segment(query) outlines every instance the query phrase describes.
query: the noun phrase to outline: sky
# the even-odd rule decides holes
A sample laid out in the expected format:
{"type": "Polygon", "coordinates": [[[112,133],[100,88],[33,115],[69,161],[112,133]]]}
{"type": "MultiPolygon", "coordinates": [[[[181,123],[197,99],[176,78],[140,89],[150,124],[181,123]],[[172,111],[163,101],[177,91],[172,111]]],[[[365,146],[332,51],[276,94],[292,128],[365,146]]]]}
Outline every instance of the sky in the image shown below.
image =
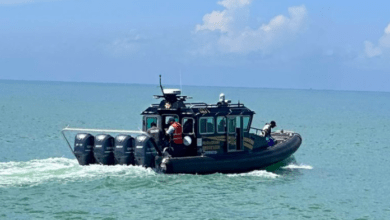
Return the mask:
{"type": "Polygon", "coordinates": [[[158,84],[158,74],[163,75],[163,81],[167,84],[175,84],[207,86],[219,86],[367,91],[390,91],[390,1],[337,1],[287,0],[274,1],[252,0],[165,0],[23,0],[0,0],[0,79],[87,82],[158,84]]]}

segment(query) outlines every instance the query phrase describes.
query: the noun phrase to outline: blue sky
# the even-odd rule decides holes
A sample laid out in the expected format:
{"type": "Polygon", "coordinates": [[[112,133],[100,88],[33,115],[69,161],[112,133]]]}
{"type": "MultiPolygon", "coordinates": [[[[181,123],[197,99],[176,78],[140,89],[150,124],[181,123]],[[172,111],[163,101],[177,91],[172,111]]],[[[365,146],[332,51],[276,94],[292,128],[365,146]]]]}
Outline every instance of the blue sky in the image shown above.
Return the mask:
{"type": "Polygon", "coordinates": [[[212,1],[188,0],[184,1],[138,0],[128,1],[78,0],[0,0],[0,79],[66,81],[101,82],[154,84],[158,83],[158,75],[162,73],[164,82],[171,84],[180,84],[180,72],[183,84],[192,85],[254,87],[378,91],[390,91],[390,1],[292,1],[232,0],[212,1]]]}

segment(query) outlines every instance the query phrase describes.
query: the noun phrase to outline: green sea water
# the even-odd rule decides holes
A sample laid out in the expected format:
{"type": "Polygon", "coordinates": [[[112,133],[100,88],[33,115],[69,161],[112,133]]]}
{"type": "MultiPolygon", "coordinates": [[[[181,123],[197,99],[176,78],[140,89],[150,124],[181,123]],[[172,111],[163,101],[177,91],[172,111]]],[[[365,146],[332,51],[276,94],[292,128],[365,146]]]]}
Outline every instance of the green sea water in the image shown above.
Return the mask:
{"type": "Polygon", "coordinates": [[[216,103],[221,92],[234,103],[240,101],[257,113],[252,126],[260,127],[271,120],[276,120],[279,129],[294,130],[303,136],[303,144],[291,159],[270,168],[241,174],[183,175],[169,175],[157,174],[152,170],[134,166],[106,166],[96,165],[80,167],[60,135],[61,129],[66,126],[90,128],[129,129],[138,130],[141,126],[140,112],[156,101],[151,96],[160,93],[158,86],[148,85],[0,81],[0,219],[390,219],[390,177],[388,169],[390,150],[390,93],[246,88],[199,87],[183,86],[183,94],[195,97],[192,101],[216,103]]]}

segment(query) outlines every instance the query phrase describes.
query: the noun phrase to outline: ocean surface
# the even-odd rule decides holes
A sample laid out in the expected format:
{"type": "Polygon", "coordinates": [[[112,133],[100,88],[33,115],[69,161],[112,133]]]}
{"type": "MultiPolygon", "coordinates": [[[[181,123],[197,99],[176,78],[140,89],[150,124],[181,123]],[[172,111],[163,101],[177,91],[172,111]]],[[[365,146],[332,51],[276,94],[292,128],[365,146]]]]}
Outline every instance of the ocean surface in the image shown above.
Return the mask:
{"type": "Polygon", "coordinates": [[[96,165],[80,167],[60,135],[60,131],[65,126],[89,128],[132,129],[141,129],[141,112],[152,103],[158,103],[152,96],[161,92],[157,86],[145,85],[8,81],[2,80],[0,87],[0,219],[299,219],[390,219],[390,174],[389,167],[390,145],[390,93],[273,89],[248,88],[198,87],[183,86],[183,94],[194,97],[193,101],[217,102],[221,92],[234,103],[240,101],[257,113],[252,126],[260,127],[271,120],[277,121],[277,129],[294,130],[303,136],[302,146],[290,159],[267,169],[240,174],[182,175],[169,175],[157,174],[152,170],[134,166],[108,166],[96,165]]]}

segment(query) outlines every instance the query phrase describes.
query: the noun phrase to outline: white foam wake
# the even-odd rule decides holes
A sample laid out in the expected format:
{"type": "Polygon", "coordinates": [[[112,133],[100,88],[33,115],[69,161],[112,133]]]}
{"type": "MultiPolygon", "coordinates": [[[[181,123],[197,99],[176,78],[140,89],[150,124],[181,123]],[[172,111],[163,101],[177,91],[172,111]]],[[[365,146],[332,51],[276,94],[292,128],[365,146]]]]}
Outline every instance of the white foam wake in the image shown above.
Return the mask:
{"type": "Polygon", "coordinates": [[[281,168],[286,169],[305,169],[309,170],[314,168],[313,167],[309,165],[299,164],[301,165],[294,164],[290,164],[284,167],[281,168]]]}
{"type": "Polygon", "coordinates": [[[0,187],[15,186],[34,185],[50,181],[71,181],[102,178],[107,176],[120,177],[126,176],[127,177],[145,177],[157,174],[151,169],[147,169],[136,166],[106,166],[100,165],[80,166],[76,159],[58,158],[47,158],[49,159],[33,160],[25,162],[4,162],[0,163],[0,187]]]}
{"type": "Polygon", "coordinates": [[[265,170],[256,170],[247,173],[235,174],[228,174],[227,176],[231,177],[244,176],[251,176],[258,177],[271,178],[275,178],[279,177],[279,175],[271,172],[269,172],[265,170]]]}

